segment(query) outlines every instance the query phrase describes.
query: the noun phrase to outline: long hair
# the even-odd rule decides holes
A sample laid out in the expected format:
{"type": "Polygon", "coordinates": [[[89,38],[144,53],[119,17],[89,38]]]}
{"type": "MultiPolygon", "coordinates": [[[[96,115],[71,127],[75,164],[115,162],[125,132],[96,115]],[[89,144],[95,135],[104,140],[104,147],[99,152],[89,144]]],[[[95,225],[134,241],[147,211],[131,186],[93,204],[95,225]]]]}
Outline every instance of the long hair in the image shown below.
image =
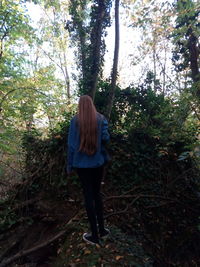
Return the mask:
{"type": "Polygon", "coordinates": [[[97,148],[97,112],[91,97],[87,95],[82,95],[79,100],[78,111],[78,123],[80,135],[80,144],[79,151],[83,152],[89,155],[93,155],[96,152],[97,148]]]}

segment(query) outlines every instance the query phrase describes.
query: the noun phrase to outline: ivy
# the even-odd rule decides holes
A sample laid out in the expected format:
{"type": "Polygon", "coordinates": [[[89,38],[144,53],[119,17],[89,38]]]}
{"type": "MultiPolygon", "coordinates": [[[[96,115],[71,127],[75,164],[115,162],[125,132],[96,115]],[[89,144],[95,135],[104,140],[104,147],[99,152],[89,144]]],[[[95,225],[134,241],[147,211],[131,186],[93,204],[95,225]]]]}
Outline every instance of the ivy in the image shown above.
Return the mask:
{"type": "Polygon", "coordinates": [[[105,43],[104,39],[106,35],[106,29],[110,24],[110,12],[112,1],[108,0],[96,1],[71,1],[70,10],[72,21],[67,23],[66,28],[70,32],[73,44],[77,45],[77,69],[81,70],[80,75],[78,79],[79,83],[79,94],[90,94],[94,98],[96,90],[96,85],[99,75],[101,78],[103,63],[103,59],[105,52],[105,43]]]}

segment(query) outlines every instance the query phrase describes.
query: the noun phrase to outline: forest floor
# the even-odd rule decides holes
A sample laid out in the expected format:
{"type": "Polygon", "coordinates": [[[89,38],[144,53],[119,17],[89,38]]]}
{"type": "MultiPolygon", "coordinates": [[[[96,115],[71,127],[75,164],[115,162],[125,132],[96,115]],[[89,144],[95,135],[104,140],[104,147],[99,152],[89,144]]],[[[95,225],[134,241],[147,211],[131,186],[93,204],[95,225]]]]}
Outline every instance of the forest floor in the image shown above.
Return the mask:
{"type": "MultiPolygon", "coordinates": [[[[48,197],[45,192],[41,192],[36,199],[25,201],[24,204],[17,205],[14,202],[12,210],[18,210],[19,219],[17,223],[12,226],[7,231],[3,231],[0,235],[0,266],[20,267],[31,267],[35,266],[44,267],[53,266],[57,267],[66,266],[152,266],[152,260],[144,251],[139,235],[128,233],[121,228],[118,220],[123,214],[116,217],[114,213],[106,220],[106,226],[110,228],[111,234],[107,239],[101,241],[99,246],[93,246],[84,242],[82,238],[83,233],[88,231],[88,224],[84,207],[81,189],[78,185],[73,185],[73,197],[68,195],[65,198],[56,200],[48,197]]],[[[112,214],[113,210],[106,201],[105,206],[105,214],[108,213],[112,214]]]]}
{"type": "Polygon", "coordinates": [[[187,231],[183,232],[183,236],[179,234],[178,221],[176,216],[181,216],[177,213],[183,209],[183,215],[188,209],[188,214],[186,218],[190,218],[193,211],[191,205],[187,207],[174,198],[166,196],[150,193],[152,188],[148,189],[148,183],[138,186],[134,186],[126,192],[119,192],[117,188],[112,183],[106,182],[102,187],[102,193],[104,205],[106,227],[110,228],[111,234],[106,240],[102,240],[99,246],[93,246],[86,243],[82,240],[83,233],[88,231],[88,223],[84,206],[83,201],[82,191],[79,183],[71,178],[64,190],[53,194],[47,189],[38,189],[38,194],[34,194],[32,199],[29,194],[26,199],[20,200],[20,202],[16,202],[16,194],[9,204],[9,210],[0,204],[0,210],[9,225],[9,227],[0,232],[0,267],[8,266],[11,267],[58,267],[67,266],[72,267],[81,266],[96,266],[105,267],[116,266],[149,267],[153,266],[160,267],[198,267],[200,262],[199,256],[199,234],[192,225],[189,225],[187,231]],[[186,242],[188,239],[191,244],[186,242]]]}

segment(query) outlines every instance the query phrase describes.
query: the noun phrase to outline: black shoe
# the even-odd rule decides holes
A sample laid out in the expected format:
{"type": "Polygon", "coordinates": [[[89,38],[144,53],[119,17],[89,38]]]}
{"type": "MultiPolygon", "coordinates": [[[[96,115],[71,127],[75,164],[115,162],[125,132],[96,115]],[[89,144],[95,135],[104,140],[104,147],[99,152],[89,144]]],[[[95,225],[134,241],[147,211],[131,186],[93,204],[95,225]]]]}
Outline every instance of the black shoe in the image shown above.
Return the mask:
{"type": "Polygon", "coordinates": [[[100,238],[104,239],[108,237],[110,233],[110,230],[108,228],[104,228],[103,232],[100,232],[100,238]]]}
{"type": "Polygon", "coordinates": [[[84,233],[83,236],[83,240],[90,244],[94,245],[98,245],[99,244],[98,240],[93,238],[91,234],[87,233],[84,233]]]}

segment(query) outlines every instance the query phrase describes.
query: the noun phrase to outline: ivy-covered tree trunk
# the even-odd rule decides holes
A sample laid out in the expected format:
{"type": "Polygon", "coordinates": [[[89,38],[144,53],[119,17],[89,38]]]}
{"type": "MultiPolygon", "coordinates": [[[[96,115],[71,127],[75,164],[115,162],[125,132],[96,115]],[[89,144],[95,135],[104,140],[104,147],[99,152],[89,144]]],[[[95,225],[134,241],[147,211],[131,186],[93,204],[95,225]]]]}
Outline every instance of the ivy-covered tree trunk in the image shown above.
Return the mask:
{"type": "Polygon", "coordinates": [[[80,66],[81,70],[81,79],[85,81],[86,75],[86,69],[87,71],[86,64],[86,57],[87,59],[86,53],[87,49],[85,48],[87,47],[86,42],[88,35],[86,27],[84,25],[84,21],[86,21],[87,17],[86,11],[87,7],[87,1],[85,0],[79,1],[75,0],[71,0],[70,3],[70,14],[72,17],[72,21],[68,21],[65,27],[66,31],[68,29],[71,36],[71,38],[74,43],[74,45],[78,46],[78,65],[80,66]]]}
{"type": "Polygon", "coordinates": [[[101,42],[102,36],[103,24],[106,6],[105,4],[105,0],[99,0],[98,2],[98,6],[95,11],[93,21],[91,21],[91,24],[93,24],[93,28],[91,32],[90,40],[91,44],[91,50],[90,59],[91,65],[90,70],[88,73],[88,77],[86,77],[85,82],[85,90],[88,90],[88,94],[94,99],[96,91],[99,72],[100,70],[101,45],[103,43],[101,42]]]}
{"type": "MultiPolygon", "coordinates": [[[[192,28],[190,27],[188,30],[189,34],[188,32],[189,37],[188,41],[189,57],[191,73],[192,80],[195,82],[196,82],[200,81],[199,70],[199,63],[198,63],[200,51],[199,50],[198,43],[198,39],[195,35],[192,28]]],[[[200,88],[198,92],[199,98],[200,96],[200,88]]]]}
{"type": "Polygon", "coordinates": [[[81,74],[79,78],[79,92],[82,94],[89,94],[94,100],[97,87],[98,79],[101,74],[101,71],[103,63],[103,58],[105,50],[104,37],[105,28],[110,25],[110,12],[111,0],[97,0],[89,1],[81,0],[83,1],[72,0],[70,7],[70,13],[72,17],[72,23],[70,22],[66,28],[70,31],[73,43],[78,46],[78,66],[81,70],[81,74]],[[93,2],[90,8],[89,2],[93,2]],[[90,13],[87,11],[90,10],[90,13]]]}
{"type": "Polygon", "coordinates": [[[113,62],[113,67],[111,77],[111,85],[109,93],[106,116],[109,120],[110,117],[112,108],[114,100],[116,86],[117,76],[118,59],[119,53],[119,0],[115,0],[115,46],[113,62]]]}
{"type": "Polygon", "coordinates": [[[198,3],[192,0],[177,0],[176,6],[178,14],[177,17],[175,30],[173,35],[174,37],[174,42],[176,46],[173,57],[173,60],[178,71],[181,71],[189,69],[190,71],[190,76],[193,82],[193,88],[196,89],[191,91],[196,98],[197,96],[198,102],[200,99],[200,89],[199,85],[200,79],[199,64],[200,66],[199,57],[200,53],[199,40],[200,33],[199,30],[200,26],[199,17],[200,11],[198,3]]]}

